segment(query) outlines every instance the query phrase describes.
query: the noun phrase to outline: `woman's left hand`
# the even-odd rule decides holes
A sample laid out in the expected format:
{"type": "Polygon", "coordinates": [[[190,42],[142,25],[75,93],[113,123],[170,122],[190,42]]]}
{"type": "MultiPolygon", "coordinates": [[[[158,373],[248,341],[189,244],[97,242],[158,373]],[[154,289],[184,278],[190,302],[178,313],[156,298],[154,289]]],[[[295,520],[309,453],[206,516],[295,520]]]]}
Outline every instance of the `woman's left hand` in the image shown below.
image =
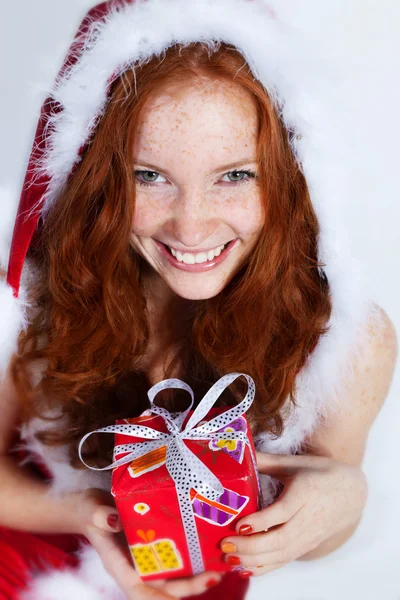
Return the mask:
{"type": "Polygon", "coordinates": [[[258,471],[280,481],[285,486],[277,500],[271,505],[238,521],[235,529],[241,535],[225,537],[220,547],[226,553],[226,561],[235,568],[245,569],[247,575],[260,575],[284,566],[313,550],[328,538],[356,524],[360,520],[366,502],[368,491],[366,476],[360,468],[333,460],[327,457],[310,455],[281,455],[257,453],[258,471]]]}

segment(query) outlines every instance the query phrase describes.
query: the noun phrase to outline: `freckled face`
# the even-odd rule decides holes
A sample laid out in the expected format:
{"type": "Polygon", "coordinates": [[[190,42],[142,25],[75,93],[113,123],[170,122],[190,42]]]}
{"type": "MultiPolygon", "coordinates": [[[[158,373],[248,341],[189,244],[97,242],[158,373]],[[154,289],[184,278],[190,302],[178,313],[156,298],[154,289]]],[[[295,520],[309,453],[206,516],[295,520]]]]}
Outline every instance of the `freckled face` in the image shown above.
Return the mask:
{"type": "Polygon", "coordinates": [[[140,120],[134,146],[136,190],[136,205],[131,237],[132,245],[151,266],[151,277],[156,287],[190,300],[198,300],[214,297],[224,288],[255,247],[263,225],[263,214],[256,162],[257,115],[254,100],[237,86],[221,82],[209,82],[200,85],[166,89],[148,102],[140,120]],[[175,249],[194,254],[226,244],[232,240],[236,241],[208,266],[203,263],[187,267],[175,260],[159,241],[175,249]]]}

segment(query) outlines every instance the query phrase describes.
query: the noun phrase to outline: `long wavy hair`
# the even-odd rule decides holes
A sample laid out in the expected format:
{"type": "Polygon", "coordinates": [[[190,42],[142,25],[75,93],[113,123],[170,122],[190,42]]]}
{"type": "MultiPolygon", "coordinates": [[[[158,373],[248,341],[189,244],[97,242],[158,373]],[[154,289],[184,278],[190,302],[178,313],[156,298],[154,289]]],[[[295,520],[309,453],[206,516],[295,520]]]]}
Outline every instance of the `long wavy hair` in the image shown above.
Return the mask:
{"type": "MultiPolygon", "coordinates": [[[[258,116],[258,174],[264,211],[267,216],[255,249],[219,294],[209,299],[193,301],[179,331],[170,331],[169,343],[178,349],[165,367],[164,378],[175,376],[177,364],[198,400],[220,376],[235,371],[251,374],[256,386],[256,397],[249,416],[256,431],[268,431],[277,438],[284,430],[283,407],[287,399],[295,405],[295,378],[327,327],[332,308],[328,281],[317,257],[318,224],[304,176],[292,153],[291,138],[275,105],[236,47],[222,43],[175,45],[141,65],[133,65],[113,82],[106,108],[67,185],[37,231],[28,256],[36,271],[35,283],[30,286],[30,300],[37,307],[28,329],[19,336],[18,351],[11,362],[11,373],[24,409],[23,421],[37,415],[48,418],[48,408],[59,407],[63,418],[38,436],[45,444],[69,444],[71,465],[82,466],[77,456],[77,443],[87,431],[114,423],[117,418],[135,417],[148,407],[147,391],[151,384],[140,363],[151,340],[149,318],[142,282],[147,262],[133,249],[130,238],[135,206],[135,183],[132,165],[135,132],[146,101],[169,85],[209,79],[232,82],[254,98],[258,116]],[[45,364],[40,382],[32,382],[30,367],[38,360],[45,364]]],[[[112,436],[99,436],[87,449],[84,459],[98,463],[111,460],[112,436]]],[[[221,405],[241,400],[247,388],[243,377],[238,379],[221,396],[221,405]]],[[[180,409],[188,400],[188,393],[164,390],[161,401],[170,408],[180,409]]]]}

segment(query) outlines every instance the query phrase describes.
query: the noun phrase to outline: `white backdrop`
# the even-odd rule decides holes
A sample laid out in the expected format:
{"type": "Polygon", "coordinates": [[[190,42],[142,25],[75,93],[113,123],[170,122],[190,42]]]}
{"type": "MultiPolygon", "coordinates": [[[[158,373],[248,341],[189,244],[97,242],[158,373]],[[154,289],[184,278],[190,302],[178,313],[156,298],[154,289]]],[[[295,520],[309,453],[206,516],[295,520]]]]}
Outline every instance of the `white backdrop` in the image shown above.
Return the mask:
{"type": "MultiPolygon", "coordinates": [[[[400,3],[396,0],[272,0],[271,4],[279,15],[290,21],[315,39],[321,52],[334,61],[344,75],[343,90],[348,99],[349,134],[356,149],[354,166],[357,184],[353,205],[349,207],[353,252],[366,261],[376,290],[376,301],[385,309],[400,333],[399,278],[400,269],[399,198],[398,192],[400,121],[400,90],[399,61],[400,3]]],[[[371,431],[363,467],[369,481],[369,497],[362,522],[353,537],[335,553],[317,561],[293,563],[252,582],[249,600],[386,600],[400,600],[400,479],[398,441],[400,428],[399,371],[397,367],[389,396],[371,431]]],[[[57,72],[77,27],[86,10],[94,4],[91,0],[21,0],[3,6],[0,28],[1,90],[0,185],[18,190],[21,185],[45,88],[49,86],[57,72]]],[[[226,18],[239,18],[233,13],[226,18]]]]}

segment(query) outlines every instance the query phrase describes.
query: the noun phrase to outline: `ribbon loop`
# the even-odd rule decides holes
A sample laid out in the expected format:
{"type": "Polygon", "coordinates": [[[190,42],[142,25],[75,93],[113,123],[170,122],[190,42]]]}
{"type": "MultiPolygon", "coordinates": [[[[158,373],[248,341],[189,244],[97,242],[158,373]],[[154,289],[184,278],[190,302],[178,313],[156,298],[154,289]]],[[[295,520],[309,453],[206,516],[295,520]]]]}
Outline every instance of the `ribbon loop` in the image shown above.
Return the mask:
{"type": "Polygon", "coordinates": [[[236,372],[221,377],[210,389],[199,404],[190,418],[185,428],[183,437],[186,439],[195,439],[198,433],[214,433],[246,412],[253,402],[255,394],[255,385],[253,379],[249,376],[245,374],[236,372]],[[244,376],[248,383],[248,390],[244,399],[236,406],[213,418],[199,427],[195,427],[208,413],[224,390],[239,376],[244,376]]]}
{"type": "Polygon", "coordinates": [[[176,428],[179,432],[187,415],[192,408],[194,403],[194,394],[192,388],[183,381],[176,378],[170,378],[157,383],[148,390],[148,396],[152,412],[161,416],[165,419],[166,423],[171,432],[176,428]],[[154,404],[154,397],[162,390],[168,388],[183,389],[189,393],[191,397],[191,401],[189,407],[181,413],[176,413],[172,414],[166,409],[158,406],[154,404]],[[173,425],[172,430],[168,426],[169,423],[173,425]]]}

